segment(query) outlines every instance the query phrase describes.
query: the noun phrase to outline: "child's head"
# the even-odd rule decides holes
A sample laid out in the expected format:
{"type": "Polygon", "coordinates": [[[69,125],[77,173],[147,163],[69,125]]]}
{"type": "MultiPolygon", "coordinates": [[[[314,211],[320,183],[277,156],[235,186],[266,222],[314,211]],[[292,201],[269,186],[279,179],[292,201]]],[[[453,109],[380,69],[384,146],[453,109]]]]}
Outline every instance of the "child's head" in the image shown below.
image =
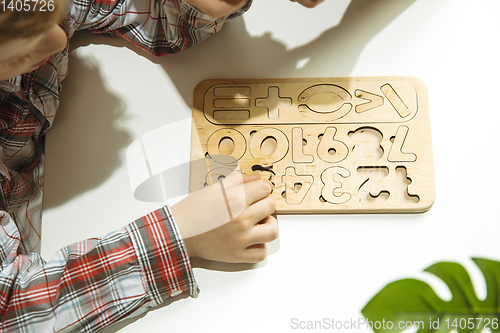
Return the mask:
{"type": "MultiPolygon", "coordinates": [[[[63,30],[58,26],[65,4],[65,0],[54,0],[49,8],[45,6],[45,11],[33,10],[23,10],[17,11],[15,7],[11,9],[6,7],[4,11],[0,12],[0,80],[9,79],[18,75],[32,71],[45,62],[49,56],[62,50],[66,46],[67,38],[63,30]]],[[[34,6],[36,2],[26,2],[34,6]]],[[[40,1],[37,6],[40,7],[40,1]]]]}
{"type": "MultiPolygon", "coordinates": [[[[45,5],[50,3],[51,7],[46,6],[44,11],[40,11],[41,1],[37,2],[39,10],[25,10],[24,6],[19,12],[16,7],[12,8],[5,7],[6,11],[0,12],[0,80],[10,79],[18,75],[31,72],[47,61],[50,56],[64,49],[67,43],[66,33],[58,25],[66,0],[44,0],[45,5]]],[[[235,11],[245,4],[247,0],[183,0],[198,8],[212,17],[222,17],[235,11]]],[[[312,8],[324,0],[290,0],[298,2],[307,7],[312,8]]],[[[33,6],[35,1],[25,2],[33,6]]]]}

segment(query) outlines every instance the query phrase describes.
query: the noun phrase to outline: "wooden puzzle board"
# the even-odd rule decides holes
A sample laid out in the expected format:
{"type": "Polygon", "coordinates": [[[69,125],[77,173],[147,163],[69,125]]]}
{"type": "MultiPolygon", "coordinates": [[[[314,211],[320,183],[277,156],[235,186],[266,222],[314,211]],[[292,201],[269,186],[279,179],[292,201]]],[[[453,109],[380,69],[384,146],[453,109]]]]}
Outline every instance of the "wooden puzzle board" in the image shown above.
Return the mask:
{"type": "Polygon", "coordinates": [[[273,193],[276,199],[278,213],[415,213],[427,211],[434,202],[435,192],[427,90],[421,81],[413,77],[351,77],[347,78],[254,79],[242,80],[205,80],[196,87],[194,94],[191,161],[206,159],[206,163],[192,164],[190,174],[190,191],[196,190],[210,183],[216,173],[232,172],[231,161],[220,157],[229,156],[237,160],[242,172],[251,173],[253,165],[272,164],[271,180],[275,186],[273,193]]]}

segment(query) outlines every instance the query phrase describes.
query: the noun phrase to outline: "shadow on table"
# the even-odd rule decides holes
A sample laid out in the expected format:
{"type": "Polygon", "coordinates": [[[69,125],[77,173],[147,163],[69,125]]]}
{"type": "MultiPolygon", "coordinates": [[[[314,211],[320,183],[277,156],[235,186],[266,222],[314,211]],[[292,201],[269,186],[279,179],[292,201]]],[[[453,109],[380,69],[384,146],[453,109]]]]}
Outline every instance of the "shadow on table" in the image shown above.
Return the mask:
{"type": "Polygon", "coordinates": [[[63,88],[60,97],[60,105],[52,127],[48,132],[46,138],[45,167],[44,210],[59,206],[79,195],[97,187],[104,183],[123,162],[122,152],[132,142],[132,138],[125,127],[120,126],[125,120],[125,106],[123,101],[105,87],[99,68],[87,60],[71,55],[69,65],[69,71],[71,75],[63,83],[63,88]]]}
{"type": "MultiPolygon", "coordinates": [[[[162,66],[187,105],[191,108],[193,90],[200,81],[210,78],[248,78],[335,77],[350,76],[361,53],[368,42],[416,1],[370,0],[352,0],[340,23],[307,44],[290,50],[268,33],[255,38],[248,34],[243,17],[227,23],[223,30],[204,42],[180,53],[164,57],[154,57],[136,48],[124,40],[95,35],[88,32],[77,32],[70,43],[72,49],[92,44],[102,44],[127,48],[162,66]],[[324,63],[328,63],[329,72],[324,71],[324,63]],[[297,66],[300,61],[305,65],[297,66]]],[[[52,143],[53,152],[48,152],[50,169],[47,176],[57,178],[58,194],[45,203],[45,208],[61,205],[76,196],[102,184],[122,162],[120,158],[121,151],[131,142],[130,135],[118,126],[124,110],[124,104],[104,87],[99,71],[73,55],[70,59],[70,74],[63,87],[62,101],[56,122],[62,122],[66,113],[76,108],[64,104],[64,89],[80,102],[77,109],[87,114],[74,117],[68,130],[75,131],[74,141],[52,143]],[[85,86],[78,86],[78,82],[86,82],[85,86]],[[88,152],[89,146],[96,148],[88,152]],[[79,155],[74,152],[86,152],[79,155]],[[95,100],[101,101],[96,106],[95,100]]],[[[195,259],[192,266],[225,271],[237,271],[251,269],[259,266],[245,264],[231,265],[195,259]]],[[[140,319],[143,315],[114,325],[103,332],[114,332],[140,319]]],[[[54,137],[63,137],[56,126],[51,130],[54,137]]],[[[171,123],[180,120],[178,114],[172,112],[171,123]]]]}
{"type": "MultiPolygon", "coordinates": [[[[417,0],[402,1],[384,0],[377,1],[367,0],[352,0],[340,23],[326,31],[308,44],[289,50],[285,45],[275,39],[268,33],[258,37],[253,37],[248,34],[243,17],[226,23],[224,28],[209,39],[182,52],[164,57],[155,57],[120,39],[97,36],[87,32],[80,32],[72,39],[72,47],[74,48],[91,44],[103,44],[127,48],[162,66],[174,84],[188,106],[192,108],[192,96],[194,88],[200,81],[210,78],[280,78],[317,76],[322,77],[338,77],[350,75],[362,51],[369,41],[417,0]],[[329,72],[324,71],[324,63],[328,63],[329,72]],[[306,60],[304,66],[298,66],[299,61],[306,60]]],[[[173,113],[172,122],[178,120],[173,113]]]]}
{"type": "MultiPolygon", "coordinates": [[[[87,31],[77,32],[71,41],[71,50],[95,43],[127,48],[161,66],[169,76],[188,107],[192,107],[192,96],[194,88],[200,81],[210,78],[242,78],[337,77],[350,75],[363,49],[368,42],[416,1],[370,0],[352,0],[340,23],[307,44],[290,50],[282,43],[273,39],[269,33],[254,38],[248,34],[243,17],[229,22],[222,31],[214,35],[210,39],[180,53],[162,57],[152,56],[121,39],[95,35],[87,31]],[[323,69],[328,62],[328,73],[323,69]],[[306,65],[298,66],[299,61],[306,65]]],[[[131,136],[120,126],[124,111],[124,103],[105,87],[98,68],[72,54],[70,60],[68,79],[64,80],[60,107],[54,125],[47,137],[51,150],[47,152],[46,173],[46,197],[44,209],[60,206],[73,198],[101,185],[123,161],[120,156],[131,141],[131,136]],[[71,105],[66,104],[66,96],[71,96],[71,105]]],[[[178,112],[172,112],[170,123],[175,122],[186,116],[178,112]]]]}
{"type": "MultiPolygon", "coordinates": [[[[340,23],[307,44],[290,50],[282,43],[273,39],[269,33],[255,38],[248,34],[243,17],[229,22],[223,30],[204,42],[180,53],[164,57],[154,57],[136,48],[124,40],[95,35],[88,32],[79,32],[71,39],[71,49],[93,44],[101,44],[127,48],[149,59],[163,68],[188,106],[192,108],[192,96],[194,88],[200,81],[210,78],[280,78],[313,76],[324,77],[350,76],[362,51],[369,41],[416,1],[370,0],[352,0],[340,23]],[[328,62],[328,72],[324,71],[324,64],[328,62]],[[298,66],[299,61],[306,65],[298,66]]],[[[46,179],[55,179],[46,182],[46,191],[53,191],[44,204],[45,209],[61,205],[73,198],[102,184],[122,162],[121,153],[131,142],[131,136],[119,125],[124,119],[124,103],[105,87],[98,68],[74,55],[70,56],[70,74],[64,83],[59,112],[47,139],[52,150],[47,152],[46,179]],[[72,105],[68,105],[64,102],[66,94],[71,95],[72,105]],[[66,123],[58,127],[58,123],[66,123]]],[[[230,265],[195,259],[193,263],[194,267],[228,271],[237,271],[259,267],[254,265],[230,265]]],[[[138,319],[133,319],[114,326],[112,331],[125,326],[138,319]]],[[[171,122],[178,121],[179,113],[172,113],[171,122]]]]}

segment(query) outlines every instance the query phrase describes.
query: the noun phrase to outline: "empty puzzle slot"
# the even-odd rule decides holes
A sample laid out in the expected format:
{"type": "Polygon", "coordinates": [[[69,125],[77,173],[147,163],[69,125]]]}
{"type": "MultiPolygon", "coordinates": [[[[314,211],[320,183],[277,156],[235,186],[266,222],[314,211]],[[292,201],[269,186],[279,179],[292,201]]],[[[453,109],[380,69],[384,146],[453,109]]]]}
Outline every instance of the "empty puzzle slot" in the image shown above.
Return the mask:
{"type": "Polygon", "coordinates": [[[272,172],[272,165],[271,167],[267,167],[260,165],[253,165],[251,168],[252,171],[256,173],[263,172],[269,172],[273,174],[273,175],[275,174],[273,170],[272,172]]]}
{"type": "MultiPolygon", "coordinates": [[[[268,179],[270,182],[275,175],[275,173],[272,169],[272,165],[268,167],[269,166],[256,165],[252,165],[251,169],[254,174],[260,174],[262,179],[263,178],[268,179]]],[[[271,194],[274,190],[275,186],[276,185],[272,182],[271,181],[272,187],[271,194]]]]}
{"type": "Polygon", "coordinates": [[[268,156],[272,154],[276,151],[277,145],[277,139],[271,136],[267,136],[262,142],[260,148],[262,153],[266,156],[268,156]]]}
{"type": "Polygon", "coordinates": [[[219,152],[223,155],[230,155],[233,153],[235,146],[234,141],[229,137],[224,137],[220,140],[219,145],[219,152]]]}
{"type": "Polygon", "coordinates": [[[368,162],[378,161],[383,155],[384,151],[381,144],[383,137],[382,133],[378,129],[371,127],[362,127],[348,133],[348,136],[356,143],[352,148],[352,156],[356,158],[362,160],[356,163],[361,164],[368,162]]]}

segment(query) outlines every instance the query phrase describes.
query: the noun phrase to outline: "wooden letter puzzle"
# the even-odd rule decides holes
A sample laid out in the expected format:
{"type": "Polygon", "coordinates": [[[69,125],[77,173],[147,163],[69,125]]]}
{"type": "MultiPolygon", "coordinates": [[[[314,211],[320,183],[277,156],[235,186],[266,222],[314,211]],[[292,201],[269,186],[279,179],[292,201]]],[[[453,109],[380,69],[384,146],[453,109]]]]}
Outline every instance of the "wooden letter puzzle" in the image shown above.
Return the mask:
{"type": "Polygon", "coordinates": [[[414,213],[427,211],[434,202],[435,192],[427,90],[421,81],[412,77],[354,77],[348,78],[253,79],[243,80],[209,80],[201,82],[195,89],[194,96],[191,161],[207,159],[203,167],[192,166],[190,173],[190,192],[212,183],[214,174],[230,173],[235,168],[225,164],[237,161],[242,172],[273,170],[269,174],[275,187],[272,194],[276,197],[277,213],[414,213]],[[232,157],[225,161],[221,156],[232,157]]]}

